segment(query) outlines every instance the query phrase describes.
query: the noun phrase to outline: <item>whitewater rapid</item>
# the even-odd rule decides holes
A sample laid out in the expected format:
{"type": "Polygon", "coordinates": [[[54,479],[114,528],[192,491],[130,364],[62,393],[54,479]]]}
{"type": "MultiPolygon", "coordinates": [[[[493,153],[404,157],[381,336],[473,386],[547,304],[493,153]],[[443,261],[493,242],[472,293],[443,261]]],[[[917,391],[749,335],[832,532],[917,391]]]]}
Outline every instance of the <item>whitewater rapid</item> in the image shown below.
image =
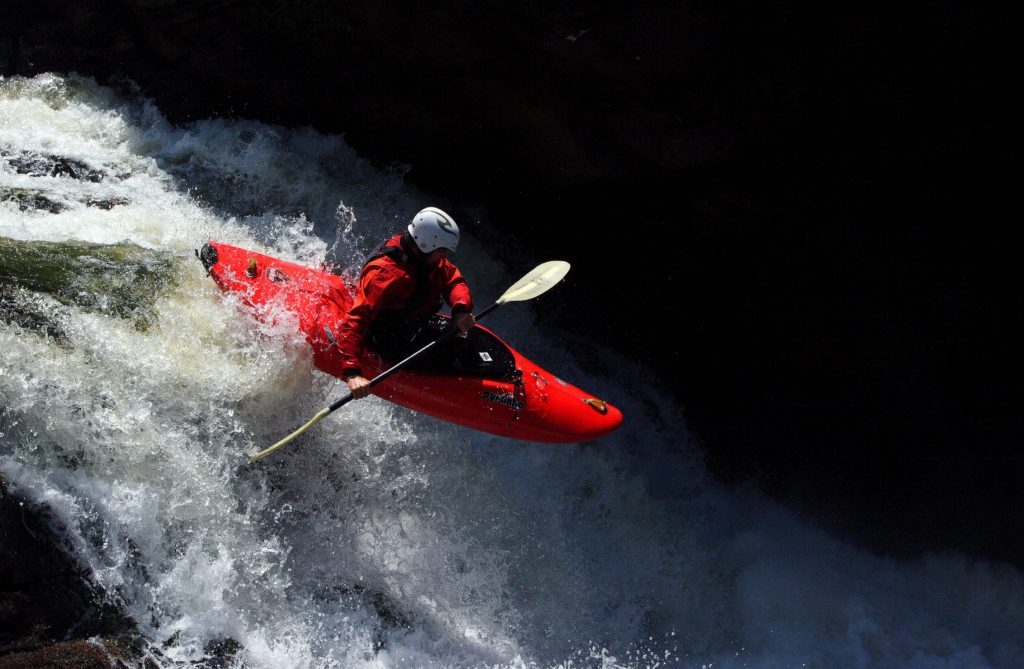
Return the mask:
{"type": "MultiPolygon", "coordinates": [[[[348,148],[343,137],[225,118],[173,126],[143,95],[122,95],[82,77],[0,78],[0,236],[19,249],[44,242],[61,254],[92,244],[128,245],[139,266],[162,268],[153,287],[120,296],[130,308],[115,309],[105,295],[17,291],[14,313],[34,316],[0,321],[0,471],[18,493],[53,510],[76,557],[143,634],[151,667],[199,665],[224,639],[238,643],[230,666],[249,669],[352,667],[626,667],[1006,669],[1024,667],[1024,576],[1011,566],[950,552],[901,561],[867,553],[829,537],[751,489],[725,490],[708,476],[681,409],[664,398],[653,370],[638,369],[624,353],[605,349],[576,357],[571,334],[537,328],[534,316],[545,300],[496,311],[488,326],[537,363],[623,409],[624,428],[597,443],[553,446],[516,442],[459,428],[372,398],[351,403],[257,466],[245,456],[281,438],[339,396],[339,383],[313,369],[302,340],[289,328],[259,326],[206,276],[193,251],[211,238],[313,265],[331,264],[346,272],[421,206],[442,204],[404,183],[402,167],[380,170],[348,148]]],[[[485,246],[486,211],[466,221],[458,261],[480,303],[489,303],[526,270],[549,258],[530,258],[522,267],[504,267],[485,246]]]]}

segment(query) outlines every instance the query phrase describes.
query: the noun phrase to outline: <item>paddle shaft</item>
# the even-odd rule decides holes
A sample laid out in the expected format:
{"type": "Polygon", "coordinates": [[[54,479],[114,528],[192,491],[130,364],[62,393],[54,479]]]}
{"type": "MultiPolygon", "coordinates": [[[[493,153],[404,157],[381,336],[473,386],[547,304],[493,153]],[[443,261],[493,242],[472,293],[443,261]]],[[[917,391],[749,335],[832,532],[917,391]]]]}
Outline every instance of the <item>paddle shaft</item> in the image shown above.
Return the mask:
{"type": "MultiPolygon", "coordinates": [[[[457,332],[457,328],[451,327],[437,339],[429,343],[370,380],[369,385],[373,386],[384,380],[408,363],[421,355],[436,345],[454,336],[457,332]]],[[[328,406],[326,411],[323,415],[325,416],[340,408],[353,399],[353,395],[350,393],[328,406]]],[[[494,303],[480,312],[474,319],[478,322],[500,305],[500,301],[494,303]]]]}
{"type": "MultiPolygon", "coordinates": [[[[570,264],[564,261],[555,260],[543,263],[525,275],[508,289],[498,300],[475,316],[477,322],[506,302],[529,300],[545,292],[562,279],[569,270],[570,264]]],[[[317,413],[312,419],[280,441],[250,457],[250,461],[257,461],[293,440],[317,422],[353,399],[353,394],[348,394],[317,413]]],[[[446,340],[456,334],[457,329],[452,327],[437,339],[431,342],[370,380],[369,386],[376,385],[437,344],[446,340]]]]}
{"type": "MultiPolygon", "coordinates": [[[[283,439],[262,451],[250,456],[250,461],[254,462],[266,456],[295,439],[316,423],[343,406],[355,397],[350,392],[320,411],[306,423],[283,439]]],[[[453,336],[459,331],[452,327],[437,339],[429,343],[383,372],[371,379],[369,385],[374,386],[396,372],[409,362],[427,351],[437,344],[446,340],[453,336]]],[[[475,318],[477,322],[504,303],[504,297],[480,312],[475,318]]]]}

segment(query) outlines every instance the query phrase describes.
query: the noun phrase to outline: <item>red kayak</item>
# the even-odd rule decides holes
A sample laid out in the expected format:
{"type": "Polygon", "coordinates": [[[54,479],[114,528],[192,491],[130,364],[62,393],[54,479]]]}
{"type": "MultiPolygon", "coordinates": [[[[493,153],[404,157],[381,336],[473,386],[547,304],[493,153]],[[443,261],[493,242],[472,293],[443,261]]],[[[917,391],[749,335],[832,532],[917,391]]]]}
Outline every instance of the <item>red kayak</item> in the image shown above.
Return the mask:
{"type": "MultiPolygon", "coordinates": [[[[571,443],[596,439],[615,431],[624,419],[618,409],[537,366],[479,323],[465,338],[449,337],[444,343],[406,363],[373,386],[372,392],[383,399],[446,421],[496,435],[528,441],[554,443],[571,443]]],[[[236,295],[264,322],[295,321],[311,346],[315,365],[322,371],[340,378],[340,356],[329,335],[352,300],[352,288],[338,275],[211,240],[198,254],[208,272],[222,290],[236,295]]],[[[368,379],[390,368],[396,361],[385,361],[373,353],[360,362],[368,379]]]]}

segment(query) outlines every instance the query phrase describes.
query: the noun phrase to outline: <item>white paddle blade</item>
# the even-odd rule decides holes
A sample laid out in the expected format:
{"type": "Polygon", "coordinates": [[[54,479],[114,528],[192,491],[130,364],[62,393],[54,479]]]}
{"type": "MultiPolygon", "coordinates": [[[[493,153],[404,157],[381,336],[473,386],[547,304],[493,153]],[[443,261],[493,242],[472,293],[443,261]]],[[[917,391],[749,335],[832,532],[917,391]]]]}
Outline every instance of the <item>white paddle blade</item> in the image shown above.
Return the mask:
{"type": "Polygon", "coordinates": [[[519,301],[531,299],[547,291],[562,279],[568,272],[571,266],[568,262],[557,260],[552,260],[539,265],[510,287],[496,302],[500,304],[511,301],[519,301]]]}

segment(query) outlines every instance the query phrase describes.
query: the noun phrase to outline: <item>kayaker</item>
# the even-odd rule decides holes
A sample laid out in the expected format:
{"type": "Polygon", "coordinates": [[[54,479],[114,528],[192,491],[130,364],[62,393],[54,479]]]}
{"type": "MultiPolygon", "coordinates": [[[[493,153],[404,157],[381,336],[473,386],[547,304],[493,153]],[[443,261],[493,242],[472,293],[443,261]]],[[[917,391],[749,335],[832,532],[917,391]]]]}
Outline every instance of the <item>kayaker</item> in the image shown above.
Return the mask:
{"type": "Polygon", "coordinates": [[[427,207],[417,213],[404,231],[386,240],[363,266],[353,301],[337,327],[337,343],[342,356],[342,373],[355,400],[367,396],[371,390],[370,380],[364,377],[360,368],[360,358],[367,343],[381,356],[387,358],[403,358],[415,351],[416,343],[446,302],[451,308],[452,322],[462,336],[466,335],[475,325],[471,292],[462,274],[447,255],[456,251],[459,239],[459,228],[451,216],[436,207],[427,207]]]}

